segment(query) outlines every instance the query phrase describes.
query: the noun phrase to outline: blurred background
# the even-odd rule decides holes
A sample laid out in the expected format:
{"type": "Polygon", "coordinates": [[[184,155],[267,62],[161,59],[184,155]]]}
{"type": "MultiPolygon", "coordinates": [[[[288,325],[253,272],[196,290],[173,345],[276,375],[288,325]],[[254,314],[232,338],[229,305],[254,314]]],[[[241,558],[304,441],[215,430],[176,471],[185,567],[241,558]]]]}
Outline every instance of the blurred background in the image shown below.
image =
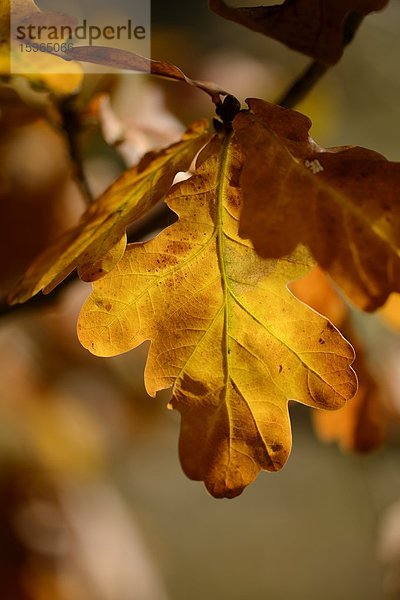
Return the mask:
{"type": "MultiPolygon", "coordinates": [[[[177,451],[179,415],[167,410],[168,392],[149,399],[142,384],[146,347],[112,359],[94,358],[78,345],[75,329],[78,312],[91,286],[73,280],[51,301],[36,301],[14,311],[0,303],[0,597],[6,600],[256,600],[371,600],[400,598],[400,299],[394,296],[378,315],[363,315],[343,303],[329,283],[317,274],[316,288],[325,292],[323,303],[305,295],[309,285],[293,290],[344,329],[359,349],[359,372],[362,390],[355,408],[325,421],[300,405],[291,405],[294,444],[290,461],[279,474],[264,473],[236,500],[214,500],[200,483],[189,481],[181,471],[177,451]]],[[[79,218],[86,205],[87,191],[71,158],[80,157],[90,193],[96,198],[127,166],[134,165],[147,150],[174,142],[194,119],[213,116],[213,105],[204,93],[188,86],[141,75],[44,76],[4,79],[0,88],[0,291],[3,298],[39,251],[79,218]],[[73,112],[75,125],[66,131],[66,117],[73,112]],[[74,92],[73,102],[64,98],[74,92]]],[[[312,136],[323,146],[354,144],[371,148],[396,161],[400,160],[399,128],[400,124],[400,1],[392,0],[384,11],[368,16],[343,58],[297,108],[313,118],[312,136]]],[[[171,61],[193,78],[214,81],[244,102],[247,96],[276,101],[310,61],[270,40],[209,13],[206,0],[188,2],[152,0],[152,58],[171,61]]]]}

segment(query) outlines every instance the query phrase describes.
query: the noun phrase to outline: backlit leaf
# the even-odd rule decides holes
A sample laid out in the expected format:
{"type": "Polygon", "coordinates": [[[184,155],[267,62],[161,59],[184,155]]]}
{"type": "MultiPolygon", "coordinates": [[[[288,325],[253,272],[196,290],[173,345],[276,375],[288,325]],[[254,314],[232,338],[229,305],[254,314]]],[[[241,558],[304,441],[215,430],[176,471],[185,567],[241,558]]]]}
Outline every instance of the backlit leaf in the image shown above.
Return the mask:
{"type": "Polygon", "coordinates": [[[346,27],[353,15],[364,15],[381,9],[387,4],[388,0],[287,0],[282,4],[271,6],[237,7],[230,6],[223,0],[210,0],[210,8],[221,17],[241,24],[254,31],[258,32],[282,42],[291,48],[301,52],[328,64],[334,64],[340,59],[345,45],[348,41],[346,27]]]}
{"type": "Polygon", "coordinates": [[[360,346],[355,345],[356,360],[353,366],[358,376],[359,385],[356,395],[343,407],[337,411],[330,412],[322,411],[314,411],[313,416],[314,427],[322,440],[328,442],[338,442],[343,450],[362,453],[370,452],[380,447],[385,439],[388,419],[387,412],[380,396],[379,386],[366,367],[360,346]]]}
{"type": "Polygon", "coordinates": [[[55,243],[36,259],[10,297],[10,303],[23,302],[41,290],[48,293],[76,267],[81,278],[86,281],[92,281],[108,273],[115,265],[124,253],[126,242],[125,230],[128,224],[141,217],[167,193],[177,172],[187,170],[196,154],[209,138],[206,121],[198,121],[184,135],[182,140],[160,151],[145,155],[138,166],[128,170],[95,202],[86,210],[77,226],[67,232],[55,243]]]}
{"type": "Polygon", "coordinates": [[[353,302],[363,309],[372,310],[383,304],[391,292],[400,290],[400,163],[390,162],[378,153],[358,147],[321,148],[308,136],[311,121],[303,115],[256,99],[249,99],[250,111],[243,111],[234,119],[234,127],[245,156],[241,182],[243,190],[243,209],[241,217],[240,234],[245,238],[251,239],[257,251],[264,257],[276,257],[288,255],[300,242],[308,246],[321,267],[331,275],[353,302]]]}
{"type": "Polygon", "coordinates": [[[78,324],[79,341],[96,355],[109,356],[125,352],[147,340],[152,341],[145,372],[145,384],[150,395],[173,385],[171,406],[181,413],[180,457],[184,470],[190,478],[203,481],[215,497],[235,497],[252,481],[260,470],[276,471],[284,465],[292,445],[287,401],[295,400],[310,406],[329,409],[338,408],[356,392],[356,378],[350,366],[353,359],[353,349],[327,320],[301,303],[288,291],[286,283],[303,275],[310,268],[310,256],[302,247],[282,259],[263,260],[254,251],[252,245],[238,238],[238,218],[241,200],[239,181],[242,159],[235,137],[229,136],[224,142],[215,136],[199,157],[199,171],[192,178],[175,186],[167,197],[168,204],[180,217],[179,221],[149,242],[130,245],[112,273],[94,284],[94,290],[82,309],[78,324]]]}
{"type": "Polygon", "coordinates": [[[325,274],[319,268],[315,268],[303,278],[292,283],[290,288],[298,298],[331,320],[341,331],[352,344],[356,353],[356,359],[353,366],[358,378],[358,390],[353,398],[337,411],[325,411],[317,410],[313,411],[313,419],[314,427],[320,439],[326,442],[337,441],[344,450],[355,452],[369,452],[379,447],[385,439],[388,419],[388,412],[383,401],[383,392],[388,393],[370,371],[361,341],[356,336],[350,320],[348,308],[325,274]]]}

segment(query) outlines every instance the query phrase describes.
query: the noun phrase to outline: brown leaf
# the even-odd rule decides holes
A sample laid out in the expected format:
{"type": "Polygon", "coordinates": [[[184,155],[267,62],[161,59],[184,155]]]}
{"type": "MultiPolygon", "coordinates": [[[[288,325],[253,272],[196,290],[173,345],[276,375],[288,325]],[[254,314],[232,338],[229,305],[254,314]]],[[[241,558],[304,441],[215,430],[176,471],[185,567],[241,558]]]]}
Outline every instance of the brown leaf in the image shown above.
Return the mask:
{"type": "Polygon", "coordinates": [[[166,61],[159,61],[147,58],[125,50],[115,48],[96,46],[79,46],[67,51],[65,55],[74,60],[99,64],[119,69],[123,69],[148,73],[177,81],[185,82],[202,90],[209,94],[217,103],[221,94],[226,96],[227,92],[211,82],[205,82],[193,80],[188,77],[176,66],[166,61]]]}
{"type": "Polygon", "coordinates": [[[321,267],[330,274],[355,304],[366,310],[373,310],[382,305],[391,292],[400,290],[400,205],[398,200],[400,185],[400,164],[388,161],[378,153],[359,147],[342,147],[325,149],[317,145],[308,135],[311,124],[310,120],[300,113],[282,108],[257,99],[249,99],[250,111],[241,111],[234,120],[234,129],[245,155],[241,181],[243,192],[243,209],[241,217],[240,236],[251,239],[257,251],[264,257],[276,257],[288,255],[300,242],[308,246],[321,267]]]}
{"type": "Polygon", "coordinates": [[[210,0],[210,7],[215,13],[224,18],[243,25],[250,29],[282,42],[293,49],[299,51],[327,64],[334,64],[341,58],[344,46],[349,41],[346,36],[346,27],[352,15],[364,15],[381,9],[387,4],[388,0],[286,0],[282,5],[246,7],[231,7],[223,0],[210,0]]]}

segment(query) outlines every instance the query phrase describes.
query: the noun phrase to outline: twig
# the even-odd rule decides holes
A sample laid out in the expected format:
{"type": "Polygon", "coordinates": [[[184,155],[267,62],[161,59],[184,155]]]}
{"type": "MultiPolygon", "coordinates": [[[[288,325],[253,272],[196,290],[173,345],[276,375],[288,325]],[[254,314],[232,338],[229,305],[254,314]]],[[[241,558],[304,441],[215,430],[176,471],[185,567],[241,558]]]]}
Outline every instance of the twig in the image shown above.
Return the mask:
{"type": "Polygon", "coordinates": [[[286,108],[293,108],[305,98],[306,96],[318,82],[330,67],[318,61],[313,61],[303,73],[291,86],[277,103],[279,105],[286,108]]]}
{"type": "Polygon", "coordinates": [[[88,203],[92,203],[94,199],[84,171],[82,158],[80,148],[79,138],[81,133],[81,121],[78,113],[74,105],[75,100],[75,96],[70,96],[66,99],[61,101],[58,106],[62,121],[62,127],[66,136],[69,150],[70,158],[74,168],[75,176],[76,180],[80,187],[84,197],[88,203]]]}
{"type": "MultiPolygon", "coordinates": [[[[302,74],[290,87],[277,102],[278,105],[287,108],[294,108],[300,101],[304,99],[325,74],[331,66],[315,60],[310,64],[302,74]]],[[[358,13],[354,12],[349,15],[345,24],[343,35],[343,47],[346,47],[353,39],[357,31],[363,20],[364,16],[358,13]]]]}

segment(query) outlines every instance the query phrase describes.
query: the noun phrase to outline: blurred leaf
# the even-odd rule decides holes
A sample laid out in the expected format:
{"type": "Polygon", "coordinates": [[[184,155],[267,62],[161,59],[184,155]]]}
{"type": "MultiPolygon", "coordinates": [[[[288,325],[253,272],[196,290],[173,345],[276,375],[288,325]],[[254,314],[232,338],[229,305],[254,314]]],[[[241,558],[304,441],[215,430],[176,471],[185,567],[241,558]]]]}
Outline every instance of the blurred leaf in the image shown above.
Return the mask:
{"type": "Polygon", "coordinates": [[[348,308],[341,297],[333,286],[326,274],[317,266],[302,278],[290,284],[290,290],[303,302],[318,312],[326,317],[339,328],[347,318],[348,314],[348,308]]]}
{"type": "Polygon", "coordinates": [[[233,21],[281,42],[293,49],[301,52],[327,64],[334,64],[341,58],[344,47],[348,41],[346,34],[346,27],[353,15],[366,15],[371,12],[383,9],[389,0],[287,0],[282,4],[271,6],[239,7],[230,7],[224,0],[210,0],[210,8],[221,17],[233,21]]]}
{"type": "Polygon", "coordinates": [[[362,344],[357,338],[351,325],[347,307],[322,270],[316,267],[303,278],[291,284],[290,288],[298,298],[331,320],[351,342],[356,352],[356,358],[353,367],[358,377],[358,389],[356,395],[337,411],[329,412],[317,410],[313,412],[314,426],[319,437],[326,442],[337,441],[344,450],[356,452],[369,452],[379,447],[384,442],[387,426],[387,412],[382,399],[382,387],[377,379],[372,375],[368,366],[362,344]]]}
{"type": "Polygon", "coordinates": [[[384,305],[379,311],[379,315],[396,331],[400,331],[400,295],[396,293],[390,296],[387,301],[384,305]]]}
{"type": "Polygon", "coordinates": [[[170,187],[177,172],[187,170],[196,154],[209,138],[206,121],[195,122],[183,136],[181,141],[162,150],[145,155],[139,165],[126,171],[101,197],[88,208],[75,228],[68,231],[36,259],[11,295],[11,302],[22,302],[42,290],[47,294],[76,267],[82,280],[92,281],[101,277],[113,269],[124,252],[126,244],[125,230],[128,224],[142,216],[164,196],[170,187]]]}
{"type": "Polygon", "coordinates": [[[60,18],[63,25],[68,23],[66,15],[61,15],[57,13],[42,12],[33,0],[3,0],[0,6],[0,76],[22,76],[28,79],[33,86],[43,88],[57,95],[67,95],[77,93],[83,81],[83,72],[80,66],[74,62],[68,62],[57,56],[44,52],[22,52],[16,48],[12,48],[10,26],[11,8],[20,24],[46,25],[46,18],[53,26],[60,18]]]}
{"type": "Polygon", "coordinates": [[[358,376],[359,386],[356,395],[340,410],[330,413],[322,411],[314,411],[313,415],[314,425],[319,437],[324,441],[338,441],[344,450],[355,452],[370,452],[381,446],[386,437],[387,421],[387,414],[381,399],[378,383],[371,375],[366,366],[361,346],[354,343],[354,335],[351,339],[354,345],[356,353],[356,360],[353,367],[358,376]]]}
{"type": "Polygon", "coordinates": [[[294,399],[308,405],[331,409],[338,408],[356,392],[356,380],[350,365],[353,359],[353,350],[330,323],[298,301],[286,290],[286,282],[302,276],[310,266],[309,255],[302,249],[281,260],[264,260],[257,256],[251,245],[240,240],[237,229],[241,198],[239,180],[242,156],[236,140],[230,136],[223,142],[215,136],[200,156],[198,174],[175,186],[167,198],[168,205],[180,216],[180,220],[148,243],[130,245],[113,272],[94,285],[94,291],[84,306],[78,322],[78,332],[82,344],[96,355],[109,356],[128,351],[148,339],[152,341],[145,373],[146,388],[151,395],[173,385],[172,406],[180,411],[182,418],[180,453],[183,468],[190,478],[203,481],[215,497],[233,497],[241,493],[261,469],[273,471],[281,469],[292,447],[287,400],[294,399]]]}
{"type": "Polygon", "coordinates": [[[62,136],[41,117],[41,113],[25,105],[12,89],[3,89],[0,93],[1,126],[0,147],[0,210],[1,214],[0,227],[0,296],[6,295],[15,284],[32,261],[32,257],[41,252],[59,236],[60,232],[72,222],[71,207],[75,198],[75,192],[70,175],[68,157],[62,136]]]}

